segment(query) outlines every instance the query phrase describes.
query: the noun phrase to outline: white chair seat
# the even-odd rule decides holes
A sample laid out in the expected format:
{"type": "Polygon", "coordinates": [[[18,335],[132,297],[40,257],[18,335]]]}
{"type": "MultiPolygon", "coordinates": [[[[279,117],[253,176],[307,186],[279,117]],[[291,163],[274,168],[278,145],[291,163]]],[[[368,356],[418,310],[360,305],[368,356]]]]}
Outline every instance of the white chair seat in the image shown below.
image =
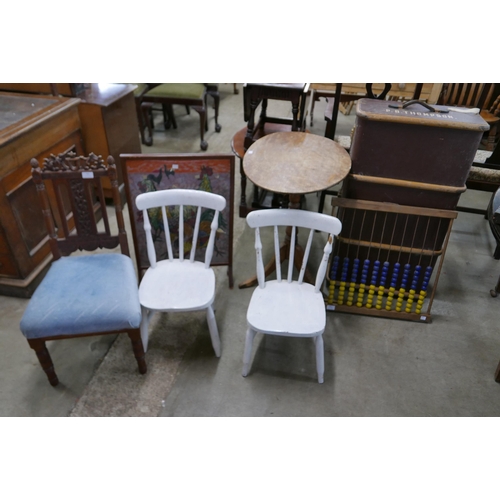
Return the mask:
{"type": "Polygon", "coordinates": [[[250,326],[259,332],[278,335],[308,337],[321,334],[324,330],[326,319],[325,304],[321,293],[315,293],[315,287],[307,283],[280,281],[273,280],[265,282],[265,288],[257,288],[253,293],[247,313],[247,320],[250,326]]]}
{"type": "Polygon", "coordinates": [[[140,283],[139,292],[139,299],[142,305],[150,310],[173,311],[190,311],[207,308],[213,301],[215,292],[215,274],[211,268],[205,268],[204,263],[175,260],[171,261],[165,260],[156,263],[156,267],[148,269],[140,283]]]}

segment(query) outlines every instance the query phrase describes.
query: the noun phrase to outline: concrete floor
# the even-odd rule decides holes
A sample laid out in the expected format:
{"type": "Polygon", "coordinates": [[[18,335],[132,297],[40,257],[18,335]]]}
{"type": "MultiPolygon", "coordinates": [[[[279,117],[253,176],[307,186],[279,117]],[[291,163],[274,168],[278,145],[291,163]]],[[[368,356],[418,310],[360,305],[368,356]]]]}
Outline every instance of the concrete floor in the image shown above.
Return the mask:
{"type": "MultiPolygon", "coordinates": [[[[500,263],[492,258],[495,243],[483,216],[460,212],[453,228],[432,311],[433,323],[423,324],[329,312],[325,334],[325,383],[321,385],[316,382],[313,345],[309,339],[293,339],[256,336],[251,374],[246,379],[240,376],[245,332],[245,311],[253,289],[229,289],[224,272],[218,272],[219,285],[216,300],[216,314],[222,342],[222,355],[219,360],[213,355],[206,327],[201,320],[199,329],[180,360],[171,388],[162,398],[159,416],[500,416],[500,385],[494,382],[493,375],[500,356],[500,337],[498,333],[498,300],[488,294],[500,274],[500,263]]],[[[57,388],[51,387],[18,326],[27,303],[26,299],[0,296],[0,416],[68,416],[100,367],[114,341],[114,336],[52,342],[49,346],[61,383],[57,388]]],[[[231,136],[244,126],[241,94],[233,95],[231,84],[221,84],[220,135],[214,132],[212,111],[207,136],[210,153],[229,153],[231,136]]],[[[157,124],[154,147],[143,147],[143,152],[199,152],[198,119],[196,112],[187,116],[180,107],[176,112],[178,129],[165,132],[157,124]]],[[[236,285],[254,273],[253,235],[235,210],[235,233],[238,237],[233,264],[236,285]]],[[[466,192],[461,202],[485,208],[489,199],[488,193],[466,192]]],[[[322,119],[323,103],[318,103],[311,132],[323,135],[325,123],[322,119]]],[[[341,116],[338,133],[348,135],[354,121],[354,114],[348,117],[341,116]]],[[[314,194],[307,197],[307,209],[315,210],[318,198],[314,194]]],[[[239,201],[239,174],[237,168],[235,203],[239,201]]],[[[330,211],[328,198],[324,212],[330,211]]]]}

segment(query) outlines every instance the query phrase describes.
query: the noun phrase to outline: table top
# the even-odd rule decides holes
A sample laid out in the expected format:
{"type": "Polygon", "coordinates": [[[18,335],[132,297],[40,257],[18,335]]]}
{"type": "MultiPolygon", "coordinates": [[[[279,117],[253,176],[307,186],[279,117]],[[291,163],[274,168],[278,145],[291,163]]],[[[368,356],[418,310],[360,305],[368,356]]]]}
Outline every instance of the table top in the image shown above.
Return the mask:
{"type": "Polygon", "coordinates": [[[253,143],[247,151],[243,159],[243,168],[247,176],[253,183],[262,188],[276,193],[291,194],[304,194],[324,190],[342,181],[347,175],[351,167],[351,158],[344,148],[330,139],[317,135],[301,132],[278,132],[265,136],[253,143]]]}
{"type": "Polygon", "coordinates": [[[2,147],[16,138],[39,126],[49,120],[53,119],[61,113],[72,107],[76,107],[81,101],[77,98],[71,98],[32,94],[22,94],[10,92],[0,92],[0,147],[2,147]]]}

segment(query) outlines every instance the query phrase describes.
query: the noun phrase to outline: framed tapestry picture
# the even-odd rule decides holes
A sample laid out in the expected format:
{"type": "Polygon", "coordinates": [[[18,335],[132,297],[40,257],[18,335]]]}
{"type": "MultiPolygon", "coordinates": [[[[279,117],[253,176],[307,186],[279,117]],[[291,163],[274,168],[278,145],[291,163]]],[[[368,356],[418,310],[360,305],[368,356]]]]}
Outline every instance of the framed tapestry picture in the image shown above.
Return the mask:
{"type": "MultiPolygon", "coordinates": [[[[129,213],[138,271],[141,276],[149,267],[149,263],[143,226],[143,213],[135,206],[135,199],[140,193],[168,189],[189,189],[202,190],[222,195],[227,201],[225,209],[220,213],[218,230],[216,236],[212,266],[223,265],[228,266],[229,287],[233,287],[232,259],[233,247],[234,175],[234,155],[228,154],[215,155],[202,153],[192,154],[163,154],[121,154],[121,158],[129,213]]],[[[161,221],[153,235],[157,255],[167,255],[165,236],[161,221]]],[[[153,224],[155,215],[149,214],[153,224]]],[[[187,216],[185,224],[190,223],[187,216]]],[[[207,213],[207,218],[212,214],[207,213]]]]}

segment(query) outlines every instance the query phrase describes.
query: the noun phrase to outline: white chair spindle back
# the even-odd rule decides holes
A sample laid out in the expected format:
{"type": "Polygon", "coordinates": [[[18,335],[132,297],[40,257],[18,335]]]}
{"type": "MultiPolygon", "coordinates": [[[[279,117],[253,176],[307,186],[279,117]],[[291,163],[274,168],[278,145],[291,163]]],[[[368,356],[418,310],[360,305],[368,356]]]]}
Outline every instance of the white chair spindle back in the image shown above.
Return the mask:
{"type": "Polygon", "coordinates": [[[322,260],[318,268],[315,284],[315,291],[317,294],[320,290],[326,273],[328,260],[332,250],[334,236],[330,233],[327,242],[325,246],[322,260]]]}
{"type": "Polygon", "coordinates": [[[209,268],[213,256],[214,242],[217,229],[218,229],[218,225],[219,211],[215,209],[213,219],[211,225],[211,230],[208,244],[207,245],[207,249],[205,255],[205,268],[209,268]]]}
{"type": "Polygon", "coordinates": [[[152,268],[156,268],[156,254],[152,237],[151,225],[149,217],[148,210],[144,208],[143,213],[144,229],[146,234],[147,252],[149,261],[152,268]]]}
{"type": "Polygon", "coordinates": [[[304,253],[303,261],[302,262],[298,280],[299,283],[302,283],[306,268],[313,239],[314,231],[314,229],[310,229],[309,235],[306,247],[304,253]]]}
{"type": "Polygon", "coordinates": [[[167,248],[168,257],[169,261],[173,261],[173,253],[172,249],[170,233],[168,219],[165,206],[161,206],[163,222],[164,227],[164,231],[167,248]]]}
{"type": "Polygon", "coordinates": [[[275,258],[276,266],[277,282],[281,282],[282,277],[281,276],[281,270],[280,251],[279,230],[279,226],[275,225],[274,228],[274,238],[275,258]]]}
{"type": "Polygon", "coordinates": [[[190,256],[190,262],[194,262],[199,231],[201,212],[201,207],[199,206],[197,210],[196,220],[195,225],[192,241],[192,244],[190,256]]]}
{"type": "Polygon", "coordinates": [[[297,233],[296,226],[292,226],[291,230],[290,241],[289,261],[288,266],[287,283],[291,283],[293,279],[294,259],[295,255],[296,233],[297,233]]]}
{"type": "Polygon", "coordinates": [[[260,288],[265,288],[265,275],[263,259],[262,254],[262,244],[260,236],[260,228],[256,226],[255,231],[255,239],[256,261],[256,270],[258,282],[260,288]]]}
{"type": "Polygon", "coordinates": [[[334,236],[340,233],[342,226],[341,222],[335,217],[323,214],[319,214],[302,210],[289,209],[283,210],[277,209],[251,211],[247,216],[247,224],[255,230],[255,247],[257,255],[257,276],[259,283],[259,287],[264,288],[265,284],[264,266],[262,256],[262,246],[260,232],[260,227],[273,227],[274,233],[274,248],[276,264],[276,273],[277,281],[281,280],[280,244],[278,232],[280,227],[291,227],[290,240],[290,247],[287,282],[293,282],[293,274],[295,251],[298,228],[308,229],[309,233],[299,274],[298,283],[303,283],[304,278],[312,246],[315,231],[320,231],[328,234],[328,240],[324,248],[323,257],[316,274],[315,291],[319,292],[326,273],[327,263],[332,250],[334,236]]]}
{"type": "Polygon", "coordinates": [[[184,260],[184,205],[180,204],[182,205],[179,205],[179,226],[178,237],[179,255],[179,259],[182,263],[184,260]]]}

